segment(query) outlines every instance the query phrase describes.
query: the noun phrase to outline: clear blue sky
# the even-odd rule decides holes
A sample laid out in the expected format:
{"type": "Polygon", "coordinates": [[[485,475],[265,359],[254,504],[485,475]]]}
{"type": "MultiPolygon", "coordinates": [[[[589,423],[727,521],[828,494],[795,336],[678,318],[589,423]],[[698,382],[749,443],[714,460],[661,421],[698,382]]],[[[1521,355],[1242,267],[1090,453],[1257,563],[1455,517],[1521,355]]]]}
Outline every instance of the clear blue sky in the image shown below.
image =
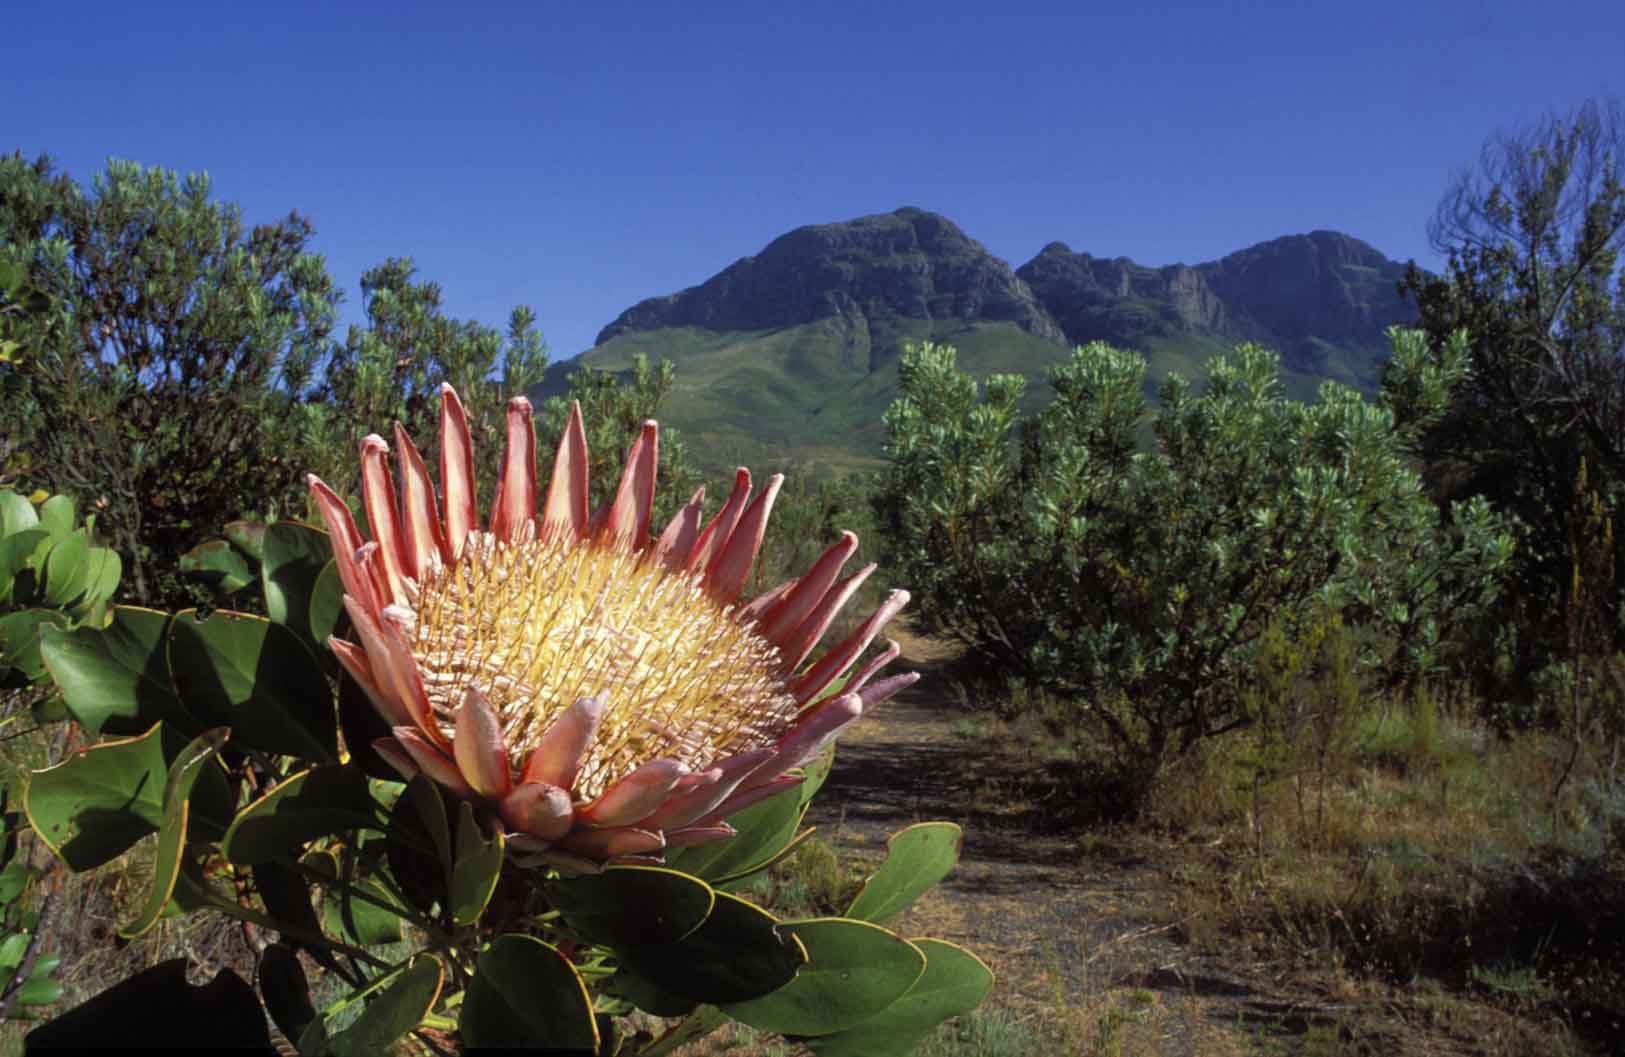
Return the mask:
{"type": "Polygon", "coordinates": [[[515,302],[534,306],[556,360],[587,348],[600,327],[637,300],[696,284],[790,228],[915,205],[943,213],[1016,267],[1052,240],[1149,264],[1203,261],[1275,236],[1331,227],[1364,239],[1393,257],[1433,264],[1423,228],[1452,170],[1473,161],[1485,136],[1601,93],[1625,94],[1625,3],[1620,0],[1186,4],[826,2],[817,4],[731,3],[44,3],[10,0],[0,18],[0,151],[48,152],[85,182],[112,156],[212,175],[216,196],[240,203],[251,221],[299,210],[315,221],[318,248],[355,305],[359,272],[389,255],[409,255],[444,288],[451,313],[500,326],[515,302]]]}

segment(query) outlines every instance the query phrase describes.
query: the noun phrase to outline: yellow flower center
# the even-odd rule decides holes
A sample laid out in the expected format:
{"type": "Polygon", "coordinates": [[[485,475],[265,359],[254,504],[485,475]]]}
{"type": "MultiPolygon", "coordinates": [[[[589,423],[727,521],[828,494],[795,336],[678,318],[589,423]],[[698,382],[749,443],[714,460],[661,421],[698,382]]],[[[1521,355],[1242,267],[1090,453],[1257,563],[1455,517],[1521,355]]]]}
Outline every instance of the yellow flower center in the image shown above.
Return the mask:
{"type": "Polygon", "coordinates": [[[509,543],[478,531],[469,535],[461,559],[416,583],[413,649],[437,722],[450,737],[455,713],[470,684],[485,694],[500,717],[512,758],[518,766],[553,720],[577,698],[605,693],[609,704],[573,791],[579,800],[596,796],[615,778],[654,758],[674,758],[698,770],[725,756],[771,744],[799,710],[781,675],[778,648],[735,620],[733,607],[721,607],[704,592],[698,575],[674,572],[622,549],[558,538],[509,543]]]}

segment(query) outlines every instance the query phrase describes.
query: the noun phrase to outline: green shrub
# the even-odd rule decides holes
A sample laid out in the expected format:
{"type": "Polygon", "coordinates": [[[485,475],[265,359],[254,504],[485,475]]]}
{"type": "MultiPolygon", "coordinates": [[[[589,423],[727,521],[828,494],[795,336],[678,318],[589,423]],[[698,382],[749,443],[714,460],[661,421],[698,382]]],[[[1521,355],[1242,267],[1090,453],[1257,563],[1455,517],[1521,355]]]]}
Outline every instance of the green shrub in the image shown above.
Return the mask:
{"type": "MultiPolygon", "coordinates": [[[[1379,663],[1398,682],[1439,665],[1446,633],[1492,599],[1513,543],[1504,523],[1481,506],[1460,505],[1447,517],[1436,510],[1407,463],[1390,412],[1332,383],[1312,406],[1285,397],[1273,353],[1248,345],[1213,360],[1200,394],[1176,375],[1165,380],[1152,426],[1154,450],[1136,450],[1146,411],[1142,357],[1098,343],[1080,349],[1050,373],[1056,399],[1036,415],[1021,414],[1022,378],[995,374],[982,384],[956,367],[954,350],[929,344],[907,352],[900,366],[901,395],[886,414],[889,461],[875,503],[889,562],[915,593],[917,618],[929,631],[957,636],[999,672],[1071,698],[1070,722],[1097,728],[1117,746],[1131,777],[1153,776],[1167,755],[1258,720],[1247,701],[1262,637],[1272,621],[1301,628],[1319,613],[1344,612],[1370,630],[1363,663],[1379,663]]],[[[1418,342],[1396,332],[1395,357],[1420,356],[1418,342]]],[[[1446,386],[1449,373],[1412,374],[1419,386],[1446,386]]]]}

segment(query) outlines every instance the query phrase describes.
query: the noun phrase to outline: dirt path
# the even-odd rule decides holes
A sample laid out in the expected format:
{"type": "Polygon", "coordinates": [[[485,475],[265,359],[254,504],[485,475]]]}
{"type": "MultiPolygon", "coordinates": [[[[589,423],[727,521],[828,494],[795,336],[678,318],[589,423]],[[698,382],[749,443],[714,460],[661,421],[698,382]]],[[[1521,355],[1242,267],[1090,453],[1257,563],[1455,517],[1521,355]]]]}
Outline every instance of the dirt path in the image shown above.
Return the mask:
{"type": "Polygon", "coordinates": [[[1033,787],[1019,762],[956,732],[944,678],[939,674],[943,651],[926,640],[905,640],[904,663],[926,674],[920,683],[842,736],[834,770],[808,817],[848,860],[878,861],[888,835],[913,822],[941,819],[959,822],[966,832],[960,864],[948,879],[894,924],[904,935],[930,935],[966,945],[994,967],[999,978],[989,1004],[1006,1007],[1060,1038],[1073,1053],[1186,1055],[1200,1057],[1294,1051],[1291,1039],[1315,1024],[1333,1024],[1341,1011],[1321,996],[1270,980],[1262,968],[1219,964],[1179,943],[1165,904],[1170,884],[1157,864],[1120,853],[1086,851],[1087,838],[1078,828],[1056,823],[1066,805],[1030,799],[1022,792],[1033,787]]]}

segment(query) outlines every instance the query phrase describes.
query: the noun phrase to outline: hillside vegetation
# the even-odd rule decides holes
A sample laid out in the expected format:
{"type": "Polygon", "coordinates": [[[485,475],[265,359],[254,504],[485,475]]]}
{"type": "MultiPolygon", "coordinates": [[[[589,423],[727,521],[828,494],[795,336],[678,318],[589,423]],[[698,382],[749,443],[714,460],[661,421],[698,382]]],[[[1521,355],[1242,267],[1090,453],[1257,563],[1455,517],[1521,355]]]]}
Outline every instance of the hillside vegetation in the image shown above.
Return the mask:
{"type": "Polygon", "coordinates": [[[1416,317],[1397,289],[1405,268],[1355,239],[1328,230],[1276,239],[1204,264],[1149,268],[1124,258],[1097,258],[1054,242],[1017,270],[992,255],[944,216],[906,207],[895,212],[796,229],[695,287],[640,302],[603,329],[594,348],[552,368],[538,395],[562,393],[570,371],[583,367],[625,374],[639,353],[680,368],[665,414],[685,433],[699,462],[717,471],[752,455],[776,465],[791,460],[842,470],[878,465],[884,438],[880,417],[898,391],[896,365],[908,345],[928,342],[952,344],[964,369],[980,379],[998,373],[1020,374],[1030,383],[1026,406],[1035,409],[1048,393],[1047,372],[1073,347],[1100,340],[1146,355],[1145,393],[1151,400],[1169,372],[1195,377],[1209,358],[1244,341],[1263,344],[1282,354],[1282,384],[1298,399],[1313,399],[1321,382],[1332,379],[1374,395],[1387,348],[1386,327],[1416,317]]]}

